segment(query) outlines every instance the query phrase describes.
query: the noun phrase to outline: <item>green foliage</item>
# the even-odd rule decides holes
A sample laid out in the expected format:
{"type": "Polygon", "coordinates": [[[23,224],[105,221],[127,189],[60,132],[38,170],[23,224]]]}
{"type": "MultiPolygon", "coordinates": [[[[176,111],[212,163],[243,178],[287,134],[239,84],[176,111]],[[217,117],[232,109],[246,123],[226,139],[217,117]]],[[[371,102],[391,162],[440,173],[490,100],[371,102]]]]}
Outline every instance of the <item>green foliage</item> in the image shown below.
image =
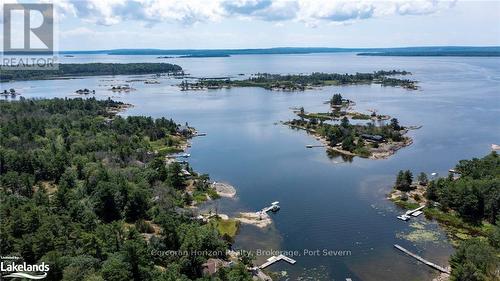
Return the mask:
{"type": "Polygon", "coordinates": [[[248,266],[251,267],[253,266],[253,261],[254,261],[256,257],[254,253],[253,252],[245,251],[241,251],[239,257],[239,261],[243,264],[248,266]]]}
{"type": "Polygon", "coordinates": [[[428,179],[427,175],[423,172],[422,172],[418,175],[417,180],[418,181],[420,185],[424,185],[424,186],[428,184],[428,179]]]}
{"type": "Polygon", "coordinates": [[[351,135],[350,135],[343,139],[342,144],[342,149],[349,151],[353,151],[356,147],[356,145],[354,143],[354,137],[351,135]]]}
{"type": "Polygon", "coordinates": [[[402,128],[399,124],[399,122],[397,118],[392,118],[390,121],[390,125],[393,130],[398,131],[402,129],[402,128]]]}
{"type": "Polygon", "coordinates": [[[349,124],[349,119],[347,117],[343,117],[341,121],[341,127],[345,128],[349,128],[350,122],[349,124]]]}
{"type": "Polygon", "coordinates": [[[342,95],[340,94],[334,94],[330,100],[330,105],[333,106],[337,106],[342,105],[342,95]]]}
{"type": "Polygon", "coordinates": [[[412,80],[387,77],[387,76],[399,74],[405,75],[409,72],[392,70],[393,71],[379,71],[371,73],[340,74],[338,73],[324,73],[316,72],[306,75],[287,75],[263,73],[258,73],[245,80],[217,79],[200,79],[196,82],[191,83],[184,80],[180,86],[183,90],[194,89],[232,87],[259,87],[267,89],[275,89],[291,91],[303,91],[309,87],[333,85],[364,84],[376,83],[385,86],[399,86],[408,89],[417,89],[416,82],[412,80]]]}
{"type": "Polygon", "coordinates": [[[452,268],[451,280],[460,281],[487,281],[500,279],[500,229],[498,223],[500,200],[500,161],[497,152],[493,152],[481,159],[461,160],[455,169],[461,173],[459,178],[448,177],[431,181],[428,186],[426,196],[432,206],[433,202],[437,202],[441,210],[434,208],[425,208],[426,216],[432,217],[447,225],[451,233],[462,239],[466,239],[475,236],[482,237],[465,240],[460,243],[456,252],[451,256],[450,263],[452,268]]]}
{"type": "MultiPolygon", "coordinates": [[[[308,130],[328,140],[329,145],[333,147],[340,143],[343,150],[355,153],[360,156],[367,157],[371,156],[370,146],[377,147],[380,145],[376,142],[369,145],[363,140],[363,135],[377,135],[382,137],[382,140],[387,141],[401,142],[405,139],[400,132],[401,127],[397,124],[397,131],[394,127],[394,124],[388,124],[376,126],[372,123],[368,123],[365,125],[351,124],[346,116],[336,113],[308,113],[306,114],[301,112],[297,114],[302,119],[295,119],[285,123],[291,126],[308,130]],[[331,124],[324,122],[320,120],[329,120],[333,117],[340,117],[343,116],[340,120],[340,124],[331,124]]],[[[353,116],[353,117],[364,118],[364,116],[353,116]]],[[[366,118],[371,118],[367,114],[366,118]]]]}
{"type": "Polygon", "coordinates": [[[124,104],[110,100],[99,101],[92,99],[69,99],[0,101],[0,231],[0,252],[4,255],[20,256],[28,263],[48,262],[51,269],[46,280],[187,280],[201,277],[201,265],[206,258],[215,257],[223,258],[227,245],[220,237],[216,229],[195,222],[186,216],[177,214],[174,207],[181,205],[185,184],[179,163],[173,164],[166,168],[164,158],[153,153],[151,142],[166,142],[170,139],[183,139],[177,134],[178,124],[165,118],[155,119],[148,117],[120,117],[113,114],[124,104]],[[151,255],[153,249],[159,251],[175,250],[196,251],[214,250],[219,252],[202,256],[168,257],[151,255]],[[150,243],[146,242],[144,233],[149,233],[150,243]],[[157,232],[149,220],[159,226],[157,232]]]}
{"type": "Polygon", "coordinates": [[[129,268],[127,263],[126,263],[121,255],[117,254],[108,258],[104,263],[101,270],[101,273],[105,281],[113,281],[132,280],[132,273],[129,268]]]}
{"type": "Polygon", "coordinates": [[[400,170],[398,173],[394,187],[399,190],[404,191],[410,191],[412,188],[411,183],[412,185],[413,180],[413,176],[411,172],[412,171],[406,170],[407,171],[400,170]]]}
{"type": "Polygon", "coordinates": [[[250,274],[247,269],[243,263],[240,263],[230,268],[224,269],[218,272],[218,276],[217,276],[220,280],[227,281],[248,281],[253,280],[250,274]]]}
{"type": "Polygon", "coordinates": [[[213,221],[213,223],[216,228],[221,236],[227,235],[228,236],[232,239],[234,239],[237,233],[239,226],[239,221],[232,219],[225,220],[219,219],[217,219],[213,221]]]}
{"type": "Polygon", "coordinates": [[[475,224],[480,224],[483,219],[488,220],[491,224],[496,224],[496,220],[500,212],[500,159],[495,151],[481,159],[465,160],[461,160],[456,168],[461,174],[460,178],[456,179],[450,178],[442,178],[431,182],[427,191],[427,199],[435,201],[440,203],[443,210],[451,209],[455,211],[466,221],[475,224]]]}
{"type": "Polygon", "coordinates": [[[478,281],[499,280],[500,276],[500,261],[495,252],[494,248],[484,241],[479,239],[469,239],[461,244],[456,251],[451,257],[450,262],[452,269],[451,276],[451,280],[456,281],[478,281]]]}
{"type": "Polygon", "coordinates": [[[166,63],[128,63],[124,64],[116,63],[83,63],[81,64],[59,64],[57,70],[2,70],[0,77],[0,81],[17,80],[27,80],[46,79],[73,76],[90,76],[113,75],[151,74],[162,73],[181,72],[182,68],[178,65],[166,63]]]}

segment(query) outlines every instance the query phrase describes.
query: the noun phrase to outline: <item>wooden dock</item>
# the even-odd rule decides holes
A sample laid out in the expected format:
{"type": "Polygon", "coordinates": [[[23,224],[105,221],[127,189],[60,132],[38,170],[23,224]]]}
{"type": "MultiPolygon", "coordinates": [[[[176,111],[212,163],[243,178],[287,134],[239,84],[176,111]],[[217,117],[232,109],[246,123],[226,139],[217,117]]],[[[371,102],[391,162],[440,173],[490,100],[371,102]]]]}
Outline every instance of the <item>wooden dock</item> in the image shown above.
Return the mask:
{"type": "Polygon", "coordinates": [[[409,210],[404,214],[409,215],[410,215],[423,209],[424,207],[425,209],[425,205],[421,206],[415,209],[411,210],[409,210]]]}
{"type": "Polygon", "coordinates": [[[281,260],[283,260],[291,264],[295,264],[296,262],[297,261],[284,255],[281,254],[277,256],[273,256],[267,259],[267,262],[259,266],[259,269],[263,269],[281,260]]]}
{"type": "Polygon", "coordinates": [[[408,255],[429,266],[440,271],[441,272],[448,274],[450,274],[450,271],[447,269],[433,263],[413,253],[399,245],[395,244],[394,247],[408,255]]]}
{"type": "Polygon", "coordinates": [[[305,146],[307,147],[305,148],[311,148],[320,147],[324,147],[324,145],[316,145],[309,144],[305,146]]]}
{"type": "Polygon", "coordinates": [[[404,214],[397,216],[397,218],[403,220],[403,221],[407,221],[409,220],[411,215],[412,215],[415,217],[416,217],[421,214],[422,214],[422,209],[425,208],[425,205],[424,205],[415,209],[406,211],[404,214]]]}

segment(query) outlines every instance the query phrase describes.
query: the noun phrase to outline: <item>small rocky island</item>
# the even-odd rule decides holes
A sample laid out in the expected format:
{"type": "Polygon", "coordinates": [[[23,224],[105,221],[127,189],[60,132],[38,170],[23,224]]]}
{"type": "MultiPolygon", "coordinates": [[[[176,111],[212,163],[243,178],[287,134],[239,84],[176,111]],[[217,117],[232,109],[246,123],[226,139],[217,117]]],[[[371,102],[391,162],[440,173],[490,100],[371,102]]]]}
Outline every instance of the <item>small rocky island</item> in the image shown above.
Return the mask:
{"type": "Polygon", "coordinates": [[[75,91],[76,94],[83,95],[87,95],[93,93],[91,94],[95,94],[95,90],[91,90],[86,88],[82,89],[79,89],[75,91]]]}
{"type": "MultiPolygon", "coordinates": [[[[366,114],[352,111],[353,102],[344,98],[339,94],[335,94],[328,103],[330,106],[330,112],[318,113],[308,113],[301,107],[294,112],[300,117],[283,123],[295,129],[305,130],[313,135],[319,140],[331,151],[350,156],[357,156],[374,159],[382,159],[387,158],[392,155],[398,150],[412,143],[412,139],[406,135],[409,129],[413,128],[401,126],[396,118],[392,118],[386,115],[379,115],[374,109],[371,114],[366,114]],[[352,120],[365,120],[370,121],[364,124],[351,123],[352,120]]],[[[307,147],[314,147],[310,145],[307,147]]]]}
{"type": "Polygon", "coordinates": [[[184,80],[179,86],[183,90],[193,90],[216,89],[236,87],[258,87],[270,90],[287,91],[302,91],[317,87],[337,85],[379,84],[383,86],[401,87],[410,90],[414,90],[418,89],[417,82],[413,80],[393,77],[396,76],[406,76],[412,74],[407,71],[393,70],[387,71],[382,70],[371,73],[357,73],[353,74],[325,73],[316,72],[309,74],[290,74],[284,75],[278,74],[260,73],[254,74],[247,79],[240,80],[240,79],[201,78],[194,81],[190,81],[184,80]]]}
{"type": "Polygon", "coordinates": [[[14,97],[17,95],[21,94],[17,92],[16,91],[14,88],[10,88],[9,90],[5,89],[0,94],[1,95],[7,97],[9,96],[14,97]]]}

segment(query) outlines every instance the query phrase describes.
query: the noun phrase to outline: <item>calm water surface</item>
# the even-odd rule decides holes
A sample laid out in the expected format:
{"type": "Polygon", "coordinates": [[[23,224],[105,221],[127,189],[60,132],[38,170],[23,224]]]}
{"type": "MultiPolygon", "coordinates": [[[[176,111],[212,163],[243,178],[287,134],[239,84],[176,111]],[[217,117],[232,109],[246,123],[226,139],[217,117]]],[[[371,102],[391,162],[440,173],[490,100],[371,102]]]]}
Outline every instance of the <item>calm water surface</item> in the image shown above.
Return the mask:
{"type": "Polygon", "coordinates": [[[392,87],[368,86],[329,87],[296,93],[274,92],[256,88],[182,92],[175,86],[180,80],[160,78],[161,84],[147,86],[141,82],[129,83],[138,90],[128,93],[113,93],[107,90],[110,84],[121,83],[136,76],[97,77],[69,80],[15,82],[0,85],[6,88],[16,88],[25,97],[72,97],[78,88],[95,89],[98,98],[108,97],[136,105],[124,115],[168,116],[180,123],[187,122],[208,136],[193,139],[189,162],[198,171],[209,174],[213,179],[228,182],[236,186],[238,195],[234,200],[224,199],[214,202],[220,212],[229,214],[260,209],[273,201],[279,201],[283,209],[272,215],[274,224],[265,230],[243,225],[235,243],[236,248],[294,250],[343,250],[350,251],[350,256],[296,256],[296,265],[276,264],[269,268],[275,271],[287,271],[284,279],[327,280],[430,280],[436,272],[395,251],[393,244],[398,243],[444,266],[453,249],[440,227],[422,217],[412,220],[413,224],[400,221],[395,218],[401,211],[385,198],[399,169],[410,169],[414,172],[438,172],[442,175],[460,159],[483,156],[488,153],[491,143],[500,143],[500,58],[440,58],[362,57],[351,54],[312,54],[307,55],[256,55],[210,58],[158,59],[154,56],[126,56],[84,55],[62,59],[66,62],[172,62],[180,65],[193,76],[237,76],[241,73],[247,75],[259,72],[281,73],[340,72],[369,72],[382,69],[402,69],[413,72],[413,78],[420,81],[421,91],[411,91],[392,87]],[[307,111],[326,110],[327,106],[322,103],[337,92],[357,102],[356,111],[376,110],[397,117],[402,125],[423,125],[421,129],[410,132],[415,144],[399,151],[387,160],[372,160],[356,158],[349,161],[327,155],[323,148],[307,149],[304,145],[316,143],[315,139],[303,132],[292,130],[276,122],[294,117],[289,107],[304,106],[307,111]],[[434,235],[435,240],[409,241],[404,237],[421,226],[434,235]]]}

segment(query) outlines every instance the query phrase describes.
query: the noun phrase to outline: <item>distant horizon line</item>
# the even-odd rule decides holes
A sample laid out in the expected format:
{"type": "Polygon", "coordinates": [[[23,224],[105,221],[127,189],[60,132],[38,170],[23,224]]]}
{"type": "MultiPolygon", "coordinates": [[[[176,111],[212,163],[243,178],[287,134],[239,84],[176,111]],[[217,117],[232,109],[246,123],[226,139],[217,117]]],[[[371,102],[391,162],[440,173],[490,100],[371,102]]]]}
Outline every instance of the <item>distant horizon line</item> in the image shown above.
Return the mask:
{"type": "Polygon", "coordinates": [[[233,51],[256,50],[265,50],[288,49],[317,49],[344,50],[348,51],[353,50],[386,50],[409,49],[420,49],[443,48],[464,48],[468,49],[473,48],[479,48],[483,49],[490,48],[500,48],[500,45],[416,45],[414,46],[379,47],[310,47],[281,46],[279,47],[271,47],[227,48],[160,48],[162,47],[154,48],[132,48],[126,47],[120,48],[98,49],[60,50],[57,52],[98,52],[121,51],[138,51],[142,50],[147,51],[151,50],[152,51],[233,51]]]}

